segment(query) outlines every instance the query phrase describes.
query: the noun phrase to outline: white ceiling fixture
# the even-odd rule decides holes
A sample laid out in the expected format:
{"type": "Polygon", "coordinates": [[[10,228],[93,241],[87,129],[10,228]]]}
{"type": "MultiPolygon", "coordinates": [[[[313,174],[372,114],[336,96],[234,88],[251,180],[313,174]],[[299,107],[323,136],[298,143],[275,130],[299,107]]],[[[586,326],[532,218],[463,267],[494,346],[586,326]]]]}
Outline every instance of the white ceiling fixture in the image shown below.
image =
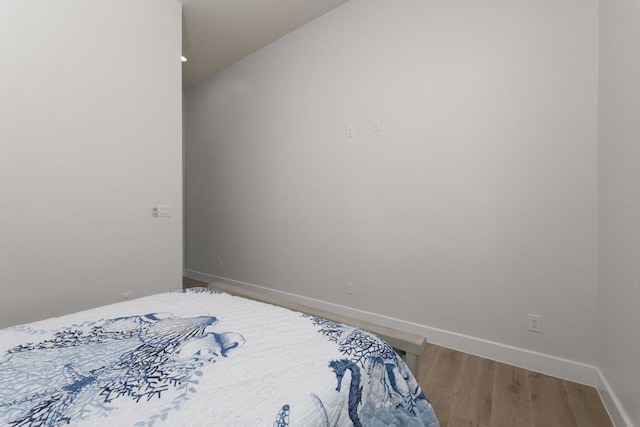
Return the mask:
{"type": "Polygon", "coordinates": [[[183,54],[189,61],[183,63],[183,88],[188,88],[209,77],[217,71],[237,61],[347,1],[348,0],[182,0],[183,8],[183,54]]]}

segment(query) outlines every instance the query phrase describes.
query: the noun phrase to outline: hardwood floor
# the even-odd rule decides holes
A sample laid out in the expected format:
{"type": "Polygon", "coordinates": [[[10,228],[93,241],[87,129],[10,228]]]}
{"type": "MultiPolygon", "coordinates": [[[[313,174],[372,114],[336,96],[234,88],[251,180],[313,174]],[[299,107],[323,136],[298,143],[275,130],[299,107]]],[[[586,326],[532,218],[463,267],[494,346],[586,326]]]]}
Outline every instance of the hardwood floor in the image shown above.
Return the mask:
{"type": "Polygon", "coordinates": [[[207,287],[208,283],[206,282],[193,279],[187,277],[183,277],[183,289],[195,287],[207,287]]]}
{"type": "MultiPolygon", "coordinates": [[[[429,344],[420,358],[420,376],[418,380],[423,390],[431,402],[442,427],[614,427],[595,388],[563,380],[435,345],[429,344]]],[[[182,287],[207,286],[205,282],[184,278],[182,287]]]]}
{"type": "Polygon", "coordinates": [[[567,381],[438,346],[429,343],[420,360],[421,375],[418,381],[431,402],[442,427],[470,426],[487,427],[521,426],[556,427],[604,427],[613,426],[595,388],[567,381]]]}

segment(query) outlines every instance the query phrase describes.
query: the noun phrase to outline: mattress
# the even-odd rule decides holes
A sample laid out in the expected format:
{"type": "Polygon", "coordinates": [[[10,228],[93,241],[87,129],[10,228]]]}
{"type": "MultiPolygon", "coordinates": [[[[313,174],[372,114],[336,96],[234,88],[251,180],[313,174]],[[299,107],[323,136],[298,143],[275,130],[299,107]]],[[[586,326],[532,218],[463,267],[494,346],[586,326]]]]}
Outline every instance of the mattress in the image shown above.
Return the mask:
{"type": "Polygon", "coordinates": [[[432,407],[409,369],[388,344],[366,331],[317,317],[203,288],[196,288],[177,292],[165,293],[0,330],[0,425],[15,426],[222,426],[439,426],[432,407]]]}

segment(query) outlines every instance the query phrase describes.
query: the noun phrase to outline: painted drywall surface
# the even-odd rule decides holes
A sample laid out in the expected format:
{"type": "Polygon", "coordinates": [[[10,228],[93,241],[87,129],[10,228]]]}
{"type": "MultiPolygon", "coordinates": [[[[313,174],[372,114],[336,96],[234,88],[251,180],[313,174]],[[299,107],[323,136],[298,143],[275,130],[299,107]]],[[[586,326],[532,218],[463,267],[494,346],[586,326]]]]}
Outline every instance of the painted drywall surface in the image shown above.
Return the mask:
{"type": "Polygon", "coordinates": [[[596,361],[597,295],[597,128],[597,1],[510,2],[353,0],[186,91],[187,268],[348,306],[480,338],[592,364],[596,361]],[[542,314],[543,334],[527,332],[527,313],[542,314]],[[355,281],[355,296],[345,295],[345,281],[355,281]],[[345,138],[348,125],[354,125],[355,137],[345,138]]]}
{"type": "Polygon", "coordinates": [[[640,258],[640,169],[640,123],[638,116],[640,109],[640,54],[637,47],[640,42],[640,3],[628,0],[600,1],[599,129],[600,293],[599,358],[600,367],[634,425],[640,425],[640,377],[638,373],[638,362],[640,358],[640,258]]]}
{"type": "Polygon", "coordinates": [[[0,2],[0,290],[0,325],[7,326],[121,300],[121,293],[131,291],[133,297],[179,288],[182,267],[181,248],[181,39],[181,5],[173,0],[101,0],[88,2],[81,0],[29,0],[0,2]],[[151,214],[153,204],[172,204],[171,218],[154,219],[151,214]]]}

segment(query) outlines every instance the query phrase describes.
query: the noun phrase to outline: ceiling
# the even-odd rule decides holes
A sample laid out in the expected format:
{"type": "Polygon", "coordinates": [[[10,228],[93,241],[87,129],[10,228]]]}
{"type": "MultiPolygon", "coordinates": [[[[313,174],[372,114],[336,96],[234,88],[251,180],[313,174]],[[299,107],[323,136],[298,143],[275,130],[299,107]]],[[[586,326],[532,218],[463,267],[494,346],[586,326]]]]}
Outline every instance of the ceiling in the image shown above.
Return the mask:
{"type": "Polygon", "coordinates": [[[188,60],[183,66],[183,88],[188,88],[209,77],[217,71],[235,62],[347,1],[348,0],[182,0],[183,10],[183,54],[188,60]]]}

